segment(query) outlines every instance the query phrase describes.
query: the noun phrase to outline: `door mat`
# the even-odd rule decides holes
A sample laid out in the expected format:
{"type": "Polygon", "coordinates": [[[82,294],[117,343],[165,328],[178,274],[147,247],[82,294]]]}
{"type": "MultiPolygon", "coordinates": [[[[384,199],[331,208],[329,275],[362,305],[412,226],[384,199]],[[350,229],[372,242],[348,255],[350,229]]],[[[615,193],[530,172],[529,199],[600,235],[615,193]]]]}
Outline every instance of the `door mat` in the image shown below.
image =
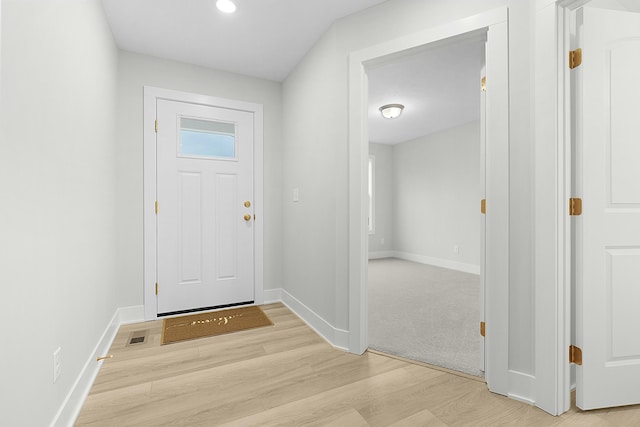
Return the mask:
{"type": "Polygon", "coordinates": [[[244,307],[213,312],[203,313],[164,319],[161,340],[161,345],[211,336],[272,325],[274,324],[258,306],[244,307]]]}

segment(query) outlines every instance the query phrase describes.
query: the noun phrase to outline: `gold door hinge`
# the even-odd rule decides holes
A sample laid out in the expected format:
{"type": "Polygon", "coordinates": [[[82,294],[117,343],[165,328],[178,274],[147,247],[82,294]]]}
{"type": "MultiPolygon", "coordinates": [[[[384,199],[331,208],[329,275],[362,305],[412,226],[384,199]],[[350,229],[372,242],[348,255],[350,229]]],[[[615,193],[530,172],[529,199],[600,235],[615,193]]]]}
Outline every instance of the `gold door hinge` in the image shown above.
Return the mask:
{"type": "Polygon", "coordinates": [[[158,130],[158,121],[156,118],[155,123],[155,131],[157,134],[158,130]]]}
{"type": "Polygon", "coordinates": [[[482,92],[486,92],[486,76],[483,76],[481,80],[481,88],[482,92]]]}
{"type": "Polygon", "coordinates": [[[485,322],[483,321],[481,322],[480,323],[480,335],[483,337],[485,337],[485,322]]]}
{"type": "Polygon", "coordinates": [[[156,281],[155,286],[155,294],[158,295],[158,284],[156,281]]]}
{"type": "Polygon", "coordinates": [[[159,205],[158,201],[155,201],[155,213],[158,214],[159,206],[159,205]]]}
{"type": "Polygon", "coordinates": [[[581,65],[582,61],[582,51],[580,47],[576,49],[569,52],[569,69],[573,69],[581,65]]]}
{"type": "Polygon", "coordinates": [[[569,215],[574,216],[578,216],[582,214],[582,202],[581,198],[570,198],[569,201],[569,215]]]}
{"type": "Polygon", "coordinates": [[[486,214],[486,199],[482,199],[481,202],[481,212],[482,214],[486,214]]]}
{"type": "Polygon", "coordinates": [[[582,365],[582,350],[578,347],[570,344],[569,349],[569,362],[578,365],[582,365]]]}

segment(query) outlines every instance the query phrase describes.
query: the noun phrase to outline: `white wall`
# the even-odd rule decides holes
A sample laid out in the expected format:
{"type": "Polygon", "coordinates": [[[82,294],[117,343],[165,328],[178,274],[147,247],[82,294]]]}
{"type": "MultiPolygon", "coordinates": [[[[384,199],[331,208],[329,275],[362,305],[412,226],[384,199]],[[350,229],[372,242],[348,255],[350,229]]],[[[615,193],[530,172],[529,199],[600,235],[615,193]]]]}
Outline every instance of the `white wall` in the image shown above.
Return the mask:
{"type": "Polygon", "coordinates": [[[374,205],[375,211],[375,232],[369,235],[369,257],[386,256],[394,249],[393,225],[393,146],[383,144],[369,143],[369,154],[375,156],[375,175],[374,179],[375,185],[374,205]],[[383,238],[384,243],[380,242],[383,238]]]}
{"type": "MultiPolygon", "coordinates": [[[[335,57],[337,46],[334,28],[324,35],[285,81],[283,87],[283,139],[284,146],[283,185],[284,194],[283,213],[285,220],[283,226],[283,288],[323,319],[336,328],[348,329],[347,269],[348,257],[346,242],[348,231],[346,209],[348,201],[347,186],[347,114],[345,102],[346,92],[346,74],[341,73],[339,59],[335,57]],[[291,193],[294,188],[299,188],[299,202],[292,202],[291,193]]],[[[340,58],[346,63],[346,56],[340,58]]]]}
{"type": "Polygon", "coordinates": [[[280,288],[282,280],[282,199],[281,195],[282,153],[281,139],[282,117],[281,83],[243,76],[127,52],[119,51],[117,136],[118,167],[117,184],[117,249],[118,281],[122,286],[123,306],[143,305],[143,135],[142,131],[143,89],[144,85],[196,93],[218,97],[263,104],[264,108],[264,211],[265,219],[264,254],[265,260],[264,283],[265,289],[280,288]]]}
{"type": "Polygon", "coordinates": [[[121,301],[115,261],[116,237],[116,160],[115,127],[117,52],[99,0],[70,0],[54,2],[46,0],[3,0],[2,5],[1,87],[0,160],[0,315],[1,354],[0,373],[0,424],[8,426],[45,426],[51,423],[121,301]],[[62,374],[53,384],[52,352],[62,346],[62,374]]]}
{"type": "MultiPolygon", "coordinates": [[[[532,215],[533,208],[532,139],[532,47],[534,40],[533,25],[535,0],[462,0],[453,2],[448,0],[390,0],[337,22],[318,42],[283,84],[284,116],[284,142],[285,156],[283,178],[284,194],[290,194],[292,188],[300,188],[300,202],[296,204],[285,198],[284,209],[284,289],[337,329],[349,329],[348,318],[349,285],[348,280],[348,220],[349,216],[348,167],[348,55],[352,52],[425,29],[431,28],[502,6],[509,5],[510,138],[511,204],[510,279],[509,302],[509,368],[519,374],[535,376],[533,344],[532,215]]],[[[519,396],[529,394],[525,389],[519,396]]]]}
{"type": "Polygon", "coordinates": [[[443,266],[450,262],[464,264],[471,270],[475,267],[479,272],[480,252],[480,215],[479,211],[480,189],[480,122],[470,123],[393,146],[393,204],[394,250],[400,253],[429,258],[443,266]],[[458,253],[454,253],[454,246],[458,247],[458,253]]]}

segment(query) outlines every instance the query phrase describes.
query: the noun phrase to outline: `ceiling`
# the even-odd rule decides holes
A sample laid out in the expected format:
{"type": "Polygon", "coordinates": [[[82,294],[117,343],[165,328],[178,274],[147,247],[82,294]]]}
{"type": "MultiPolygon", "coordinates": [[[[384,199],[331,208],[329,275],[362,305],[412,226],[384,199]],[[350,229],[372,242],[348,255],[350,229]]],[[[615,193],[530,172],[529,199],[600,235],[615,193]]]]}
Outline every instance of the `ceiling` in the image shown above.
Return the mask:
{"type": "Polygon", "coordinates": [[[323,33],[338,19],[380,3],[386,0],[235,0],[237,7],[236,13],[228,15],[218,11],[213,0],[102,0],[106,16],[118,47],[124,50],[240,74],[276,81],[283,81],[323,33]]]}
{"type": "MultiPolygon", "coordinates": [[[[213,0],[102,0],[107,19],[118,47],[124,50],[259,78],[281,82],[285,79],[313,45],[336,20],[383,2],[386,0],[235,0],[237,7],[236,13],[228,15],[218,11],[213,0]]],[[[482,42],[467,41],[403,57],[369,71],[370,93],[370,141],[391,144],[407,141],[420,136],[479,119],[479,81],[482,42]],[[377,107],[387,103],[403,103],[406,107],[401,117],[394,120],[382,119],[377,107]]]]}
{"type": "Polygon", "coordinates": [[[368,71],[369,85],[369,138],[372,143],[395,144],[480,119],[481,72],[484,41],[475,39],[424,51],[410,56],[406,56],[368,71]],[[406,106],[400,117],[392,120],[383,118],[379,111],[379,106],[392,103],[399,103],[406,106]]]}

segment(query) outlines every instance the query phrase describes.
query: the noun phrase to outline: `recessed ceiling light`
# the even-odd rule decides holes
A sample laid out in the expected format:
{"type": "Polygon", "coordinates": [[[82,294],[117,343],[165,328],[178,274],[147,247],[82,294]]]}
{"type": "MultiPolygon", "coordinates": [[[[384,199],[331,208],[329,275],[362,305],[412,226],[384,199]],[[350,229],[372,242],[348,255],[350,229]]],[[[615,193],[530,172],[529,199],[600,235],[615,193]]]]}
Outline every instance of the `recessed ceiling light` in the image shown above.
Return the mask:
{"type": "Polygon", "coordinates": [[[229,13],[234,13],[236,10],[236,5],[230,0],[217,0],[216,5],[216,6],[221,12],[231,14],[229,13]]]}
{"type": "Polygon", "coordinates": [[[379,109],[383,117],[389,119],[393,119],[399,117],[404,109],[404,105],[400,104],[388,104],[380,107],[379,109]]]}

